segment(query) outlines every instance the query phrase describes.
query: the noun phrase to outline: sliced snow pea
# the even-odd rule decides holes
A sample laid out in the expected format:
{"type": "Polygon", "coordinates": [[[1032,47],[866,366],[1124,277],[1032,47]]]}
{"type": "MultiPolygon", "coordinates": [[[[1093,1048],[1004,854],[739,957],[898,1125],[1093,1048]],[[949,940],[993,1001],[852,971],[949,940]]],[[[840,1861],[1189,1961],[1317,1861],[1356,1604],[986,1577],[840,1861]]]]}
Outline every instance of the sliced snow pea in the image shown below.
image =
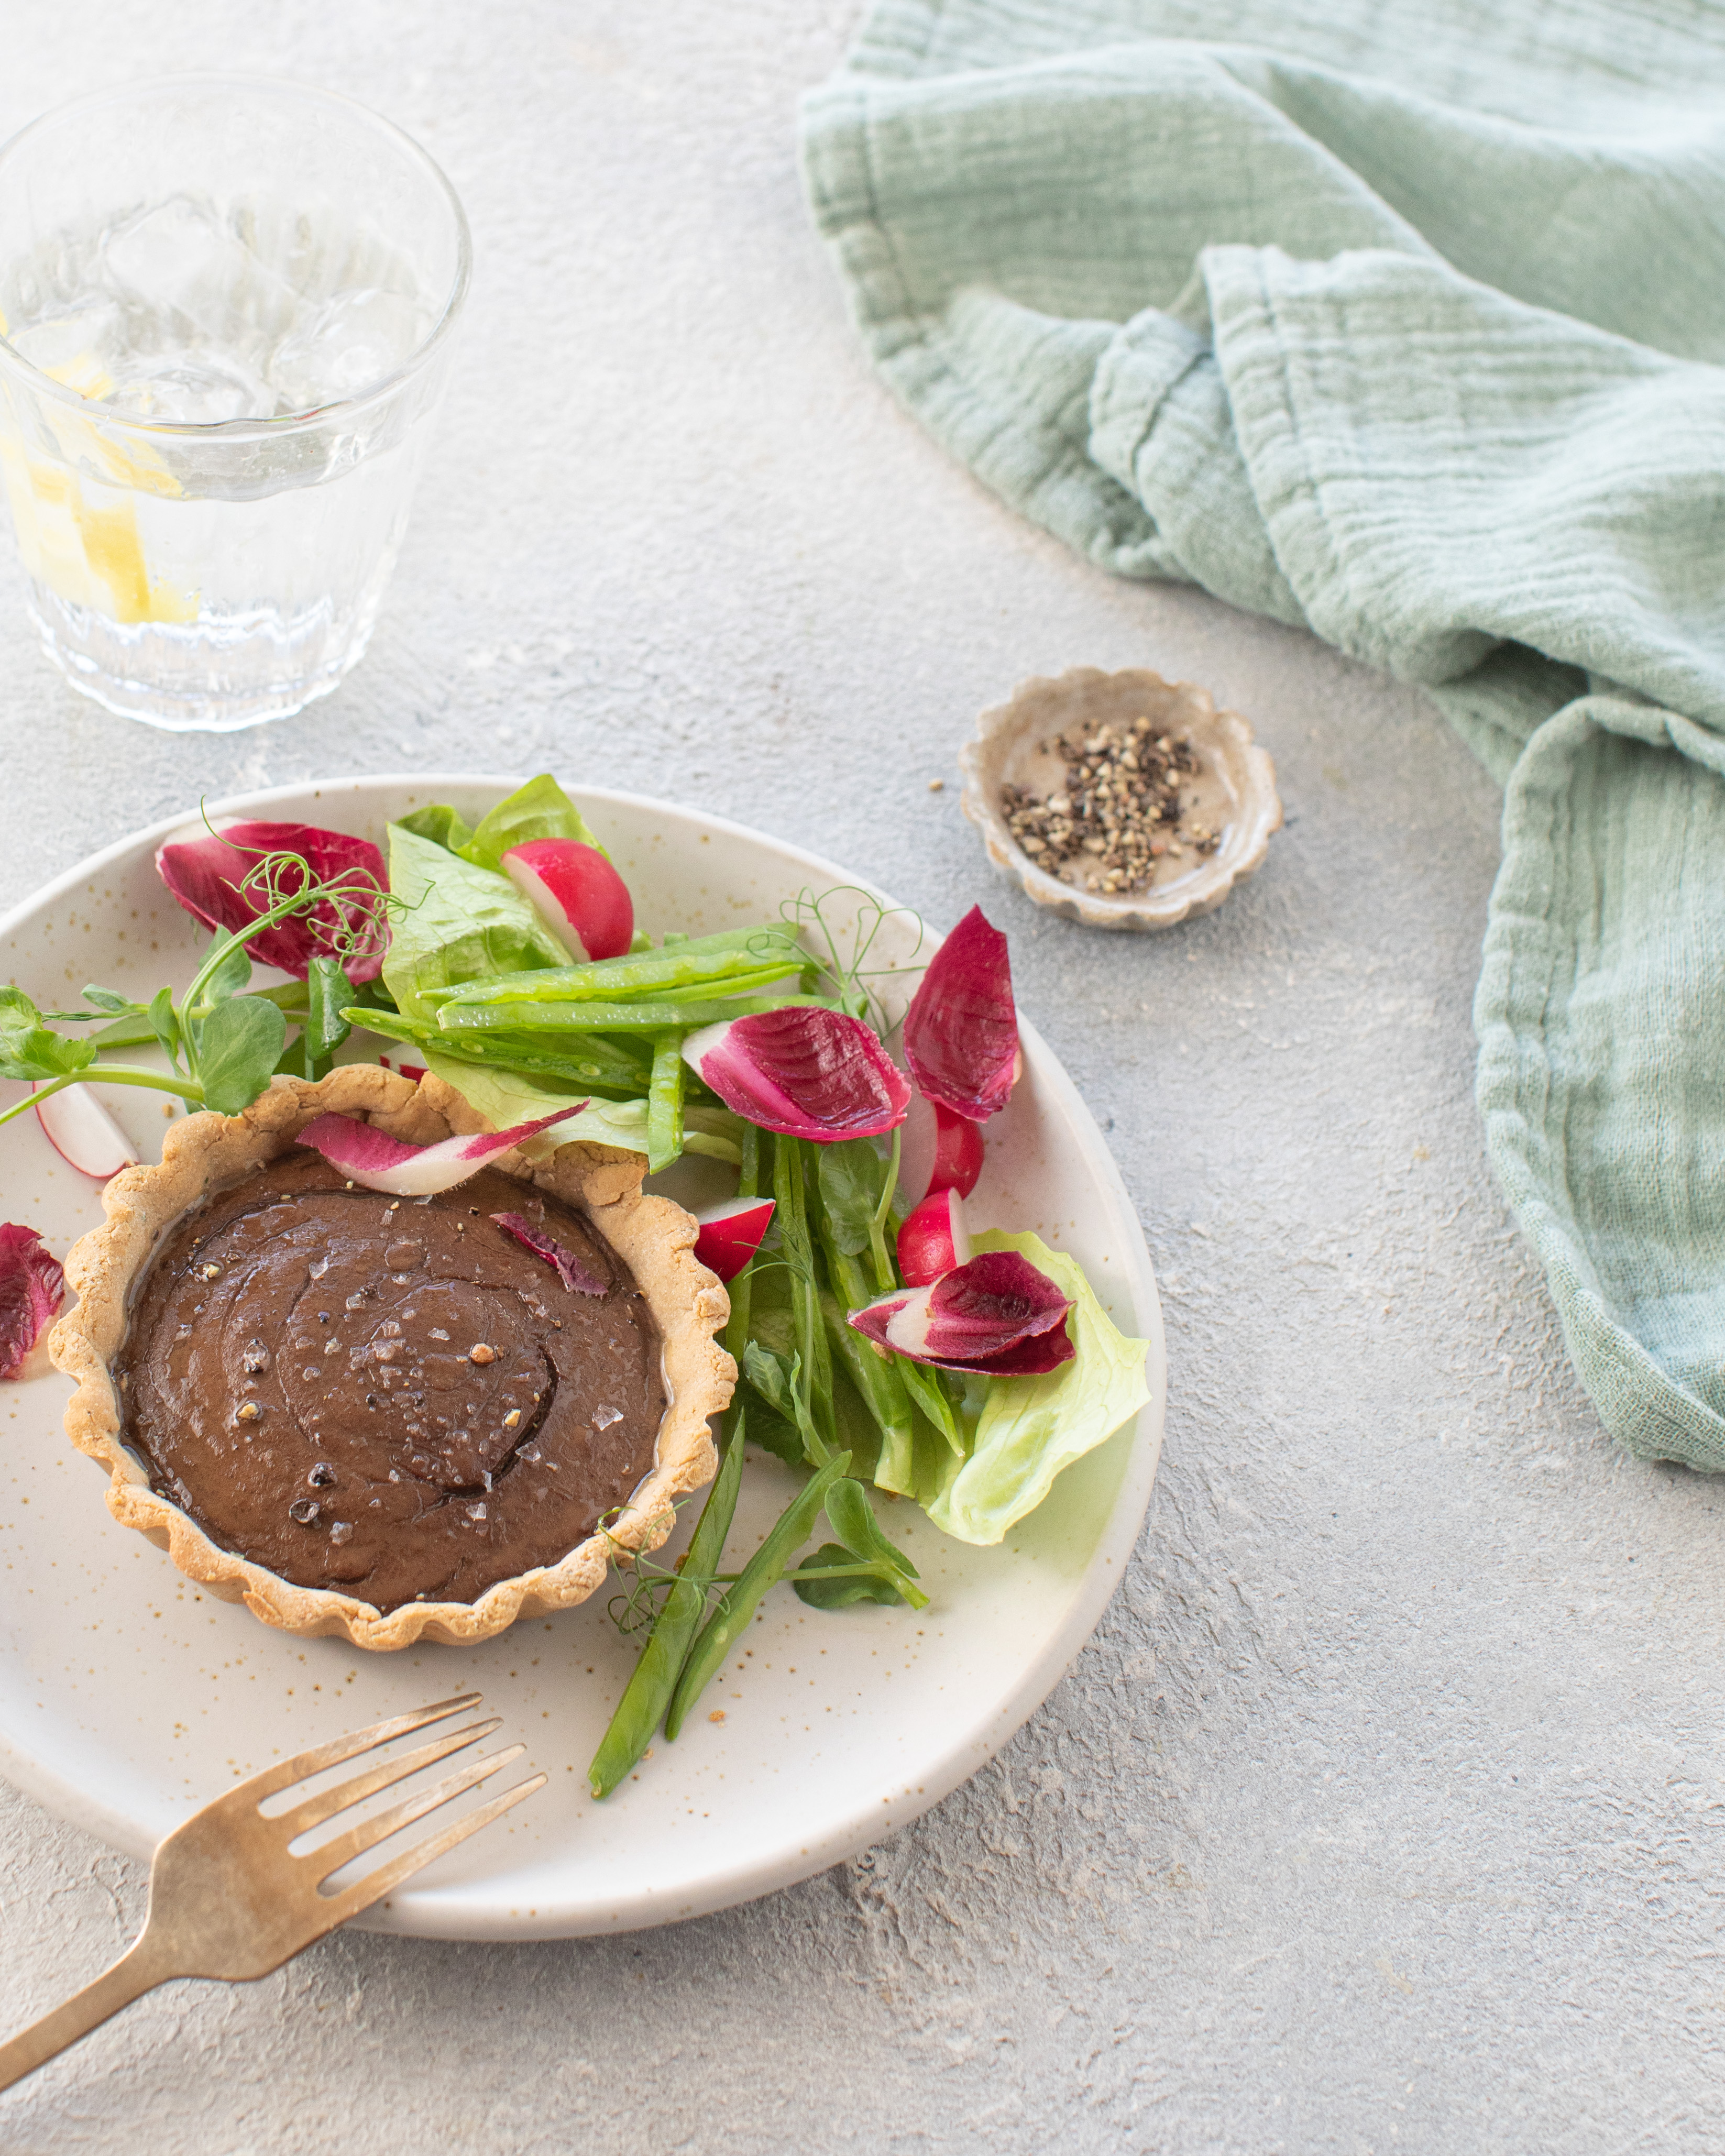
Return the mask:
{"type": "Polygon", "coordinates": [[[820,1301],[823,1320],[830,1348],[882,1433],[883,1453],[890,1449],[892,1458],[907,1457],[915,1437],[910,1399],[902,1388],[895,1363],[877,1353],[870,1343],[846,1322],[845,1313],[831,1291],[823,1291],[820,1301]]]}
{"type": "Polygon", "coordinates": [[[747,1625],[763,1594],[783,1577],[787,1559],[807,1538],[833,1485],[845,1476],[850,1462],[848,1450],[834,1454],[812,1477],[772,1528],[734,1584],[727,1590],[692,1648],[679,1679],[664,1723],[666,1739],[675,1739],[691,1707],[725,1661],[735,1640],[747,1625]]]}
{"type": "Polygon", "coordinates": [[[657,1032],[673,1026],[687,1029],[786,1007],[824,1004],[824,999],[795,993],[740,996],[729,1001],[698,1000],[680,1001],[670,997],[615,1003],[594,1002],[443,1004],[439,1010],[439,1028],[449,1033],[508,1029],[548,1033],[598,1031],[657,1032]]]}
{"type": "Polygon", "coordinates": [[[649,1173],[656,1173],[677,1158],[683,1150],[684,1065],[680,1053],[681,1033],[675,1029],[655,1034],[648,1097],[647,1150],[649,1173]]]}
{"type": "MultiPolygon", "coordinates": [[[[731,1311],[725,1337],[725,1346],[741,1366],[750,1330],[754,1259],[730,1282],[731,1311]]],[[[761,1194],[762,1145],[771,1141],[756,1126],[744,1122],[741,1127],[739,1142],[741,1155],[738,1196],[752,1199],[761,1194]]]]}
{"type": "Polygon", "coordinates": [[[669,1705],[706,1604],[708,1580],[717,1569],[733,1517],[743,1464],[744,1415],[740,1405],[732,1416],[716,1478],[703,1509],[675,1585],[672,1587],[589,1768],[589,1779],[594,1797],[603,1798],[634,1767],[653,1738],[669,1705]]]}
{"type": "Polygon", "coordinates": [[[466,983],[429,993],[429,998],[442,1004],[524,1001],[605,1000],[720,981],[732,974],[747,974],[770,966],[780,970],[800,970],[805,957],[793,938],[780,931],[758,928],[709,938],[678,942],[667,949],[557,968],[538,968],[466,983]]]}

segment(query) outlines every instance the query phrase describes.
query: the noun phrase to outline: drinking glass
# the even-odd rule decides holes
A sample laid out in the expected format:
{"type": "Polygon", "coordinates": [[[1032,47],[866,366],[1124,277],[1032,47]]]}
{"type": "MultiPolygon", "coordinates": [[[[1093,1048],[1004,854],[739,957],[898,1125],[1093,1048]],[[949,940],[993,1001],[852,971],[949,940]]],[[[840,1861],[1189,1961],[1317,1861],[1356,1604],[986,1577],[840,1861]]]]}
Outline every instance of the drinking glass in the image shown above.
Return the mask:
{"type": "Polygon", "coordinates": [[[470,266],[468,226],[451,185],[424,150],[379,116],[342,96],[273,80],[198,75],[128,85],[82,99],[37,121],[0,149],[0,456],[35,620],[49,655],[74,685],[112,711],[170,729],[226,731],[289,715],[334,688],[364,654],[394,563],[450,360],[470,266]]]}

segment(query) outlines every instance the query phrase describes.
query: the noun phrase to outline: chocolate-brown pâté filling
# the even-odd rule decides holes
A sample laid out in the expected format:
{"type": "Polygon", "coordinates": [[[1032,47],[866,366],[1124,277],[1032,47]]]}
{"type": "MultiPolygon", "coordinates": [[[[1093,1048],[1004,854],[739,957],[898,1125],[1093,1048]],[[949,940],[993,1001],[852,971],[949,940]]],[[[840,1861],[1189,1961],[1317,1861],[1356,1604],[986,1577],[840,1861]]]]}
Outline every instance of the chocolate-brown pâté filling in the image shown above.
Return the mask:
{"type": "Polygon", "coordinates": [[[176,1223],[144,1273],[116,1373],[123,1404],[121,1439],[146,1461],[154,1488],[192,1517],[215,1542],[297,1585],[351,1594],[385,1613],[413,1600],[472,1602],[492,1584],[567,1556],[649,1472],[665,1399],[659,1328],[626,1266],[570,1207],[490,1169],[431,1199],[397,1199],[353,1187],[317,1154],[296,1149],[261,1168],[176,1223]],[[497,1213],[519,1214],[607,1286],[602,1296],[565,1287],[558,1272],[493,1222],[497,1213]]]}

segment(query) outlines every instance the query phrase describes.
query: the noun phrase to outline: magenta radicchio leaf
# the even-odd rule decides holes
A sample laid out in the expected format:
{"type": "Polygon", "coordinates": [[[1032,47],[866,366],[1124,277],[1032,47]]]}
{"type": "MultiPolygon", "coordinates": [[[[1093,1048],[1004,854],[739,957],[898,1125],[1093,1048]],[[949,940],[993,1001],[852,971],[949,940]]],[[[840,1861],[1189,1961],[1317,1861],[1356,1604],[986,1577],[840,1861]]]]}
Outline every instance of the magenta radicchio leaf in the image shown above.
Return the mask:
{"type": "Polygon", "coordinates": [[[1001,1250],[976,1256],[927,1286],[895,1291],[850,1314],[850,1324],[877,1344],[921,1362],[976,1375],[1042,1374],[1072,1358],[1076,1352],[1065,1325],[1071,1304],[1055,1283],[1018,1253],[1001,1250]]]}
{"type": "Polygon", "coordinates": [[[489,1217],[513,1239],[556,1270],[566,1291],[602,1297],[608,1292],[608,1282],[594,1273],[578,1256],[516,1213],[500,1213],[489,1217]]]}
{"type": "Polygon", "coordinates": [[[987,1119],[1005,1106],[1019,1073],[1019,1048],[1006,937],[974,906],[944,942],[927,970],[905,1019],[903,1039],[906,1059],[918,1089],[928,1097],[974,1122],[987,1119]]]}
{"type": "Polygon", "coordinates": [[[457,1186],[498,1154],[581,1111],[588,1104],[584,1101],[501,1132],[455,1137],[423,1147],[404,1142],[373,1127],[333,1111],[319,1116],[300,1130],[296,1142],[315,1148],[345,1177],[363,1187],[398,1196],[428,1196],[457,1186]]]}
{"type": "Polygon", "coordinates": [[[45,1328],[57,1315],[64,1298],[63,1270],[33,1230],[18,1224],[0,1224],[0,1380],[15,1378],[45,1328]]]}
{"type": "MultiPolygon", "coordinates": [[[[309,913],[280,921],[250,940],[253,957],[304,981],[313,957],[335,957],[354,983],[373,980],[380,972],[388,944],[387,924],[374,897],[388,888],[383,856],[374,844],[347,834],[299,824],[247,821],[230,824],[218,835],[162,847],[157,856],[157,871],[177,902],[206,926],[239,932],[270,909],[270,901],[256,883],[240,888],[266,854],[290,853],[302,856],[318,882],[347,876],[352,897],[321,901],[309,913]]],[[[278,898],[292,896],[304,886],[304,873],[290,865],[274,878],[278,898]]]]}
{"type": "Polygon", "coordinates": [[[727,1106],[762,1128],[820,1143],[879,1134],[902,1122],[911,1097],[911,1089],[867,1024],[845,1014],[814,1005],[799,1005],[721,1022],[691,1033],[683,1043],[683,1057],[727,1106]]]}

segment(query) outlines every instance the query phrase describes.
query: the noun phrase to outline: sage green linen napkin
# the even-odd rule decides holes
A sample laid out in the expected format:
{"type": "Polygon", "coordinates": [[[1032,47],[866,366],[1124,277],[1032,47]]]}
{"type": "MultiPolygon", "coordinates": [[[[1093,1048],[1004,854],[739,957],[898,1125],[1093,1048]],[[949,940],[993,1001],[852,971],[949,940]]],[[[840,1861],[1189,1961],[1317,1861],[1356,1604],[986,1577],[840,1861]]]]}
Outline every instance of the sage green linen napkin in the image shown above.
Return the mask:
{"type": "Polygon", "coordinates": [[[805,181],[875,365],[930,431],[1013,505],[1112,572],[1191,582],[1427,687],[1505,788],[1504,846],[1477,995],[1478,1092],[1491,1161],[1548,1276],[1577,1368],[1609,1429],[1634,1452],[1725,1470],[1725,9],[1674,0],[880,0],[843,69],[804,105],[805,181]]]}

